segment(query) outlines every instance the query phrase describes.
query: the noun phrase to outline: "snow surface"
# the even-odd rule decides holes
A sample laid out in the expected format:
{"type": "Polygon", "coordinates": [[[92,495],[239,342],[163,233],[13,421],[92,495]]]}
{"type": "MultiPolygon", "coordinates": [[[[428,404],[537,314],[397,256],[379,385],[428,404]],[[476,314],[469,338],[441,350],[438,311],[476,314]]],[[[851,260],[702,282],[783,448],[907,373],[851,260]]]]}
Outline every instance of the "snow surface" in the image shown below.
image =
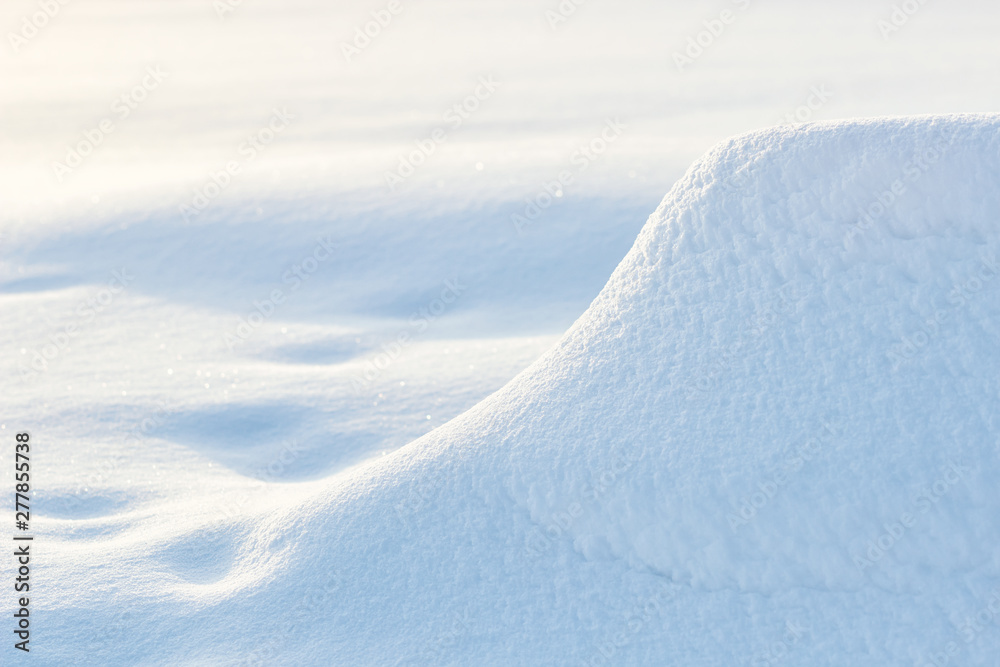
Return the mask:
{"type": "MultiPolygon", "coordinates": [[[[1000,649],[995,613],[1000,597],[1000,498],[994,486],[1000,470],[1000,279],[1000,116],[964,115],[824,123],[754,132],[723,142],[694,164],[667,195],[593,304],[551,350],[496,393],[405,447],[363,463],[325,461],[320,443],[279,461],[264,485],[224,469],[203,489],[204,478],[179,474],[168,447],[189,441],[225,457],[228,420],[259,420],[248,441],[279,441],[272,428],[304,422],[300,440],[321,439],[323,406],[304,408],[294,400],[274,414],[201,405],[192,391],[183,410],[166,409],[143,437],[162,439],[164,480],[145,485],[158,470],[119,463],[133,477],[125,487],[102,486],[81,505],[69,493],[42,498],[47,534],[39,577],[58,587],[41,619],[45,664],[437,664],[860,665],[993,664],[1000,649]]],[[[144,293],[118,322],[124,334],[154,339],[141,323],[167,316],[168,307],[144,293]]],[[[325,382],[320,371],[282,375],[286,366],[259,359],[240,374],[240,382],[325,382]]],[[[285,363],[313,343],[280,349],[285,363]]],[[[147,410],[159,394],[149,385],[147,410]]],[[[83,472],[100,462],[79,460],[83,472]]]]}

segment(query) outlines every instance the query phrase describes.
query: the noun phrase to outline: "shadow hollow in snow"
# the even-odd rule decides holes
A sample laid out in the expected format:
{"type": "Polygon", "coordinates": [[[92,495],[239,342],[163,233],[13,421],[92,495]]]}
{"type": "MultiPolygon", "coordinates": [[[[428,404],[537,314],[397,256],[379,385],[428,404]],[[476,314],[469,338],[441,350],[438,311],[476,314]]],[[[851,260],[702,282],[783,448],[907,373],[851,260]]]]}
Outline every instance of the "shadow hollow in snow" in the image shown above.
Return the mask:
{"type": "Polygon", "coordinates": [[[113,515],[123,510],[129,505],[130,499],[123,494],[115,494],[104,492],[93,492],[82,490],[75,493],[60,493],[52,494],[46,493],[42,490],[36,490],[33,509],[38,515],[61,519],[81,520],[113,515]]]}
{"type": "Polygon", "coordinates": [[[208,534],[203,530],[175,541],[162,549],[156,554],[155,559],[163,564],[185,581],[196,584],[209,584],[223,579],[234,565],[236,548],[233,536],[228,534],[208,534]]]}
{"type": "Polygon", "coordinates": [[[345,363],[359,356],[366,355],[377,347],[370,341],[357,341],[354,336],[344,336],[299,343],[291,343],[279,346],[268,352],[267,356],[277,361],[292,364],[321,365],[345,363]]]}
{"type": "Polygon", "coordinates": [[[331,427],[329,415],[319,409],[289,404],[266,404],[239,403],[216,405],[179,411],[166,416],[154,435],[190,447],[240,474],[269,482],[299,481],[323,476],[356,462],[358,451],[364,451],[378,436],[368,432],[345,432],[331,427]]]}

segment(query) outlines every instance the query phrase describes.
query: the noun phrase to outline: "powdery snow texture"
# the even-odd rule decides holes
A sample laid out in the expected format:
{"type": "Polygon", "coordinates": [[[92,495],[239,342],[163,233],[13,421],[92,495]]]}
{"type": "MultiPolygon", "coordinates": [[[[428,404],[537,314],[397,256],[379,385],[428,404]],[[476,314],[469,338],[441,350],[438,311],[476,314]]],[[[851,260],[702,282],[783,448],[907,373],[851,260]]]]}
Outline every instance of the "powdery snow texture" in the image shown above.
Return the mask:
{"type": "Polygon", "coordinates": [[[138,537],[158,518],[136,517],[126,529],[74,538],[73,563],[56,548],[45,556],[67,594],[39,625],[51,664],[101,664],[476,665],[925,665],[944,656],[953,664],[991,665],[1000,651],[1000,635],[991,611],[1000,603],[1000,512],[998,440],[1000,433],[1000,116],[970,115],[831,123],[756,132],[723,142],[694,164],[664,199],[596,301],[548,354],[474,409],[393,454],[321,481],[280,485],[236,521],[217,520],[165,545],[141,547],[138,537]],[[122,638],[94,645],[85,629],[118,625],[122,638]],[[81,563],[104,562],[99,573],[81,563]]]}

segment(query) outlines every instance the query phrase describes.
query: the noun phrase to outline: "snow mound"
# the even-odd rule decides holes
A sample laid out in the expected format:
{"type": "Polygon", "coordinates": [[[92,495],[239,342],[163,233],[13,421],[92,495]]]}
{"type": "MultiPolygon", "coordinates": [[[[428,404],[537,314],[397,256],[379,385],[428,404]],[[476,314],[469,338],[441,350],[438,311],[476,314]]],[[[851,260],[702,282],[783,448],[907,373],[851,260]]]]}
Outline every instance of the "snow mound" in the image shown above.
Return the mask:
{"type": "MultiPolygon", "coordinates": [[[[967,115],[844,122],[772,129],[730,139],[693,165],[662,202],[596,301],[551,352],[477,407],[394,454],[321,482],[282,485],[255,511],[178,538],[139,559],[110,548],[114,576],[104,585],[129,612],[130,646],[105,647],[109,661],[184,664],[429,664],[870,665],[989,664],[1000,652],[1000,497],[994,486],[1000,467],[1000,115],[967,115]]],[[[53,640],[85,616],[113,622],[90,588],[68,593],[67,607],[52,613],[53,640]]],[[[78,657],[68,638],[62,659],[78,657]]]]}

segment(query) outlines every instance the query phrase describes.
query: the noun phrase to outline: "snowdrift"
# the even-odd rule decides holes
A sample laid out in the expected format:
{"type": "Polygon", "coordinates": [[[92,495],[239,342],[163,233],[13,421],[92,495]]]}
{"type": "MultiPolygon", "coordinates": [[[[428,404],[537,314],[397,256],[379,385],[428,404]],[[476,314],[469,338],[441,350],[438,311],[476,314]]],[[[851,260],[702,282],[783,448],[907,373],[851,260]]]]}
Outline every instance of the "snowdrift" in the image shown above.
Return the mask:
{"type": "Polygon", "coordinates": [[[776,128],[735,138],[712,149],[671,189],[595,302],[552,351],[480,405],[396,453],[321,482],[282,485],[259,510],[148,549],[123,547],[125,536],[86,538],[106,555],[111,581],[95,585],[83,571],[47,624],[56,663],[417,665],[429,664],[870,665],[991,664],[1000,651],[1000,497],[995,486],[1000,466],[1000,116],[968,115],[847,122],[776,128]],[[112,645],[71,636],[84,618],[97,627],[124,626],[126,639],[112,645]]]}

